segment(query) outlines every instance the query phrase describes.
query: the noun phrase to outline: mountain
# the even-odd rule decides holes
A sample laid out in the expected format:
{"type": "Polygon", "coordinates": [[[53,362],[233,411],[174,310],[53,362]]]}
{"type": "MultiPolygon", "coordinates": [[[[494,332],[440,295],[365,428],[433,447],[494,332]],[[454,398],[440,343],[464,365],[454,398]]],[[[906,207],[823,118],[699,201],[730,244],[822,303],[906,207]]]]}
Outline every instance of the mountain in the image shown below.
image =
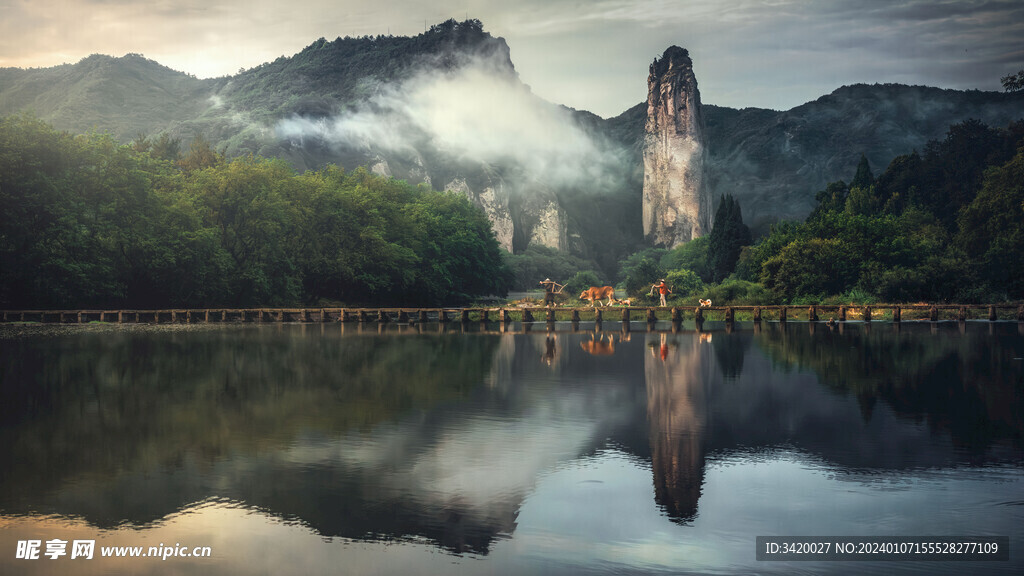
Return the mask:
{"type": "MultiPolygon", "coordinates": [[[[142,133],[154,136],[165,133],[186,144],[199,133],[231,157],[250,153],[287,158],[300,171],[333,162],[349,169],[363,164],[376,172],[465,194],[486,211],[501,245],[517,254],[533,244],[553,247],[592,260],[612,275],[618,259],[652,241],[668,245],[687,239],[682,235],[644,239],[644,153],[651,147],[652,106],[647,101],[609,120],[542,100],[518,79],[506,41],[486,33],[479,21],[448,20],[415,37],[380,36],[316,41],[300,52],[221,79],[197,79],[131,53],[121,58],[93,55],[75,64],[43,69],[0,69],[0,115],[30,110],[62,130],[106,130],[125,143],[142,133]]],[[[740,110],[688,100],[702,127],[696,141],[702,150],[693,170],[703,164],[702,193],[714,203],[727,192],[739,201],[746,221],[757,235],[779,219],[802,219],[813,207],[815,193],[831,181],[850,178],[862,153],[879,172],[893,159],[944,135],[950,125],[972,117],[998,127],[1024,116],[1024,93],[1008,94],[896,85],[853,85],[787,111],[750,108],[740,110]]],[[[673,206],[654,207],[652,217],[673,206]]]]}
{"type": "Polygon", "coordinates": [[[889,84],[859,84],[839,88],[830,94],[787,111],[778,111],[750,108],[740,110],[704,105],[708,149],[710,186],[717,202],[719,195],[730,193],[740,202],[745,220],[757,235],[765,233],[771,223],[782,219],[801,220],[815,207],[814,195],[829,182],[852,179],[862,153],[866,156],[875,173],[881,173],[895,157],[922,149],[929,140],[943,139],[951,124],[977,118],[992,127],[1005,127],[1011,122],[1024,118],[1024,93],[1008,93],[948,90],[930,87],[889,84]]]}

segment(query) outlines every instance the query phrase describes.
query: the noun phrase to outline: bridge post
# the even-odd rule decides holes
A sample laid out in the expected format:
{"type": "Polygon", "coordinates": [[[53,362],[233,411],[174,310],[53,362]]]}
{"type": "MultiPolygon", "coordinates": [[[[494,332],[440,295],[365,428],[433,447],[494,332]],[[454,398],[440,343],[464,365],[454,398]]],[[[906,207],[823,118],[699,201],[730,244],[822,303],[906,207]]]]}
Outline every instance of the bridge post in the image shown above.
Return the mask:
{"type": "Polygon", "coordinates": [[[485,323],[489,321],[489,311],[485,309],[485,310],[482,311],[481,322],[485,323]]]}
{"type": "Polygon", "coordinates": [[[930,309],[929,314],[929,318],[931,322],[935,322],[938,321],[938,311],[937,307],[933,305],[930,309]]]}
{"type": "Polygon", "coordinates": [[[1023,304],[1018,308],[1017,315],[1017,321],[1020,322],[1024,322],[1024,304],[1023,304]]]}
{"type": "Polygon", "coordinates": [[[997,315],[996,308],[994,305],[990,305],[989,308],[989,321],[996,321],[997,319],[997,315]]]}
{"type": "Polygon", "coordinates": [[[966,320],[967,313],[966,311],[966,307],[961,306],[958,311],[958,321],[961,322],[965,322],[966,320]]]}
{"type": "Polygon", "coordinates": [[[847,311],[845,306],[840,306],[839,309],[839,320],[840,322],[844,322],[846,321],[847,311]]]}
{"type": "Polygon", "coordinates": [[[893,309],[893,322],[896,323],[900,323],[901,321],[901,308],[898,306],[894,306],[893,309]]]}
{"type": "Polygon", "coordinates": [[[864,309],[863,314],[863,318],[864,322],[868,323],[871,322],[872,311],[870,306],[866,306],[864,309]]]}
{"type": "Polygon", "coordinates": [[[704,319],[703,314],[702,308],[698,307],[696,308],[695,309],[695,319],[697,323],[703,322],[704,319]]]}
{"type": "Polygon", "coordinates": [[[507,324],[511,322],[511,318],[507,309],[503,308],[499,312],[500,319],[503,324],[507,324]]]}
{"type": "Polygon", "coordinates": [[[677,307],[672,307],[671,312],[671,318],[672,322],[682,322],[682,315],[680,309],[677,307]]]}
{"type": "Polygon", "coordinates": [[[404,310],[400,310],[398,316],[398,322],[401,323],[409,323],[409,317],[406,311],[404,310]]]}
{"type": "Polygon", "coordinates": [[[547,322],[555,322],[555,312],[554,308],[548,308],[546,312],[546,318],[547,322]]]}
{"type": "Polygon", "coordinates": [[[469,321],[469,313],[468,309],[462,309],[460,313],[460,322],[464,323],[468,323],[469,321]]]}
{"type": "Polygon", "coordinates": [[[578,323],[580,321],[579,310],[574,308],[571,313],[571,320],[578,323]]]}
{"type": "Polygon", "coordinates": [[[735,314],[734,313],[734,309],[731,307],[727,307],[725,313],[725,321],[728,323],[733,323],[735,314]]]}
{"type": "Polygon", "coordinates": [[[762,321],[762,317],[761,308],[759,307],[755,307],[753,313],[753,320],[755,323],[759,323],[762,321]]]}
{"type": "Polygon", "coordinates": [[[810,322],[816,322],[820,320],[817,313],[816,306],[812,305],[808,311],[808,318],[810,322]]]}
{"type": "Polygon", "coordinates": [[[780,319],[779,317],[780,322],[785,323],[787,320],[787,309],[784,305],[780,309],[780,319]]]}
{"type": "Polygon", "coordinates": [[[602,322],[603,316],[602,310],[600,309],[595,309],[595,321],[598,323],[602,322]]]}
{"type": "Polygon", "coordinates": [[[648,308],[647,313],[647,318],[646,316],[647,323],[655,323],[657,319],[656,318],[655,309],[653,308],[648,308]]]}
{"type": "Polygon", "coordinates": [[[532,313],[529,309],[524,309],[523,312],[523,322],[533,322],[534,320],[532,313]]]}

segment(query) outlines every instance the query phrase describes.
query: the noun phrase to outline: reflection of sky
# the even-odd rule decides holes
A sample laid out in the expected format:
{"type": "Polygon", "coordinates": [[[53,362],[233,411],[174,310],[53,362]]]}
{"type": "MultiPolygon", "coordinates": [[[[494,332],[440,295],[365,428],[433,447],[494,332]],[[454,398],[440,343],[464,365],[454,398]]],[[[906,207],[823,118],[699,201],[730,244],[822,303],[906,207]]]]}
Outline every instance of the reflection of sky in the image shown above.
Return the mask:
{"type": "MultiPolygon", "coordinates": [[[[992,465],[974,467],[957,455],[947,433],[895,413],[885,400],[876,404],[867,421],[855,397],[820,385],[812,371],[789,372],[772,363],[749,333],[717,334],[710,345],[700,344],[696,334],[669,335],[671,371],[647,346],[660,336],[635,334],[630,342],[617,343],[615,357],[592,357],[578,347],[587,334],[559,335],[559,356],[553,366],[542,365],[543,333],[504,338],[487,385],[464,397],[376,424],[372,429],[335,435],[306,430],[286,447],[173,469],[131,471],[118,478],[70,479],[47,511],[129,517],[136,508],[163,518],[141,529],[99,530],[82,521],[0,516],[0,573],[49,573],[48,564],[20,564],[4,552],[25,538],[96,538],[113,545],[211,545],[217,557],[211,560],[97,561],[95,573],[335,573],[340,565],[354,573],[432,573],[495,574],[647,571],[749,573],[893,572],[962,573],[965,564],[815,564],[755,563],[754,538],[759,535],[1008,535],[1015,550],[1023,546],[1024,469],[992,465]],[[669,518],[653,494],[659,481],[658,458],[684,459],[696,453],[696,461],[663,469],[684,472],[700,486],[693,518],[669,518]],[[658,406],[683,406],[668,415],[706,421],[706,428],[666,427],[650,414],[652,397],[658,406]],[[665,447],[651,464],[638,445],[648,445],[648,432],[665,432],[665,447]],[[450,555],[467,533],[479,554],[450,555]],[[187,504],[214,494],[242,504],[208,501],[201,505],[187,504]],[[365,542],[331,535],[359,538],[372,530],[376,539],[365,542]],[[660,388],[642,381],[657,376],[660,388]],[[740,361],[732,371],[721,364],[740,361]]],[[[1024,560],[1016,555],[1012,562],[967,565],[972,573],[1020,573],[1024,560]]]]}
{"type": "Polygon", "coordinates": [[[910,481],[838,482],[821,462],[795,451],[710,460],[707,466],[699,516],[690,525],[680,526],[663,515],[651,497],[650,468],[642,461],[616,450],[607,450],[562,465],[538,477],[535,488],[520,508],[517,530],[510,539],[498,541],[488,556],[452,556],[429,544],[416,542],[364,542],[322,537],[300,523],[291,523],[229,503],[208,502],[195,505],[147,530],[97,530],[81,522],[51,518],[5,518],[0,524],[0,549],[13,551],[16,540],[29,538],[98,539],[97,545],[150,546],[172,544],[212,546],[212,559],[117,559],[86,561],[15,560],[12,554],[0,554],[0,574],[45,574],[57,566],[83,574],[132,573],[278,574],[285,573],[334,574],[342,566],[348,574],[458,573],[463,574],[518,574],[549,570],[559,573],[685,572],[748,573],[861,573],[1016,574],[1024,567],[1020,553],[1013,552],[1011,562],[970,563],[757,563],[754,542],[757,535],[1010,535],[1012,551],[1022,546],[1024,472],[1008,468],[985,468],[963,473],[939,473],[910,481]]]}

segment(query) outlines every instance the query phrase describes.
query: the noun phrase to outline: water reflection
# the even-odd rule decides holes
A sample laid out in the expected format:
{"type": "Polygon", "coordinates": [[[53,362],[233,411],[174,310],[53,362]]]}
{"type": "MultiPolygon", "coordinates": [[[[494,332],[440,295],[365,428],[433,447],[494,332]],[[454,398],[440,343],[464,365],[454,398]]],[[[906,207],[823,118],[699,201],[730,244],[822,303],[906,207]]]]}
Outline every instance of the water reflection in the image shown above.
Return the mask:
{"type": "MultiPolygon", "coordinates": [[[[554,566],[597,569],[594,541],[620,551],[631,541],[672,547],[689,540],[725,555],[744,553],[749,530],[795,534],[828,531],[806,518],[794,524],[786,505],[824,511],[842,504],[794,502],[786,486],[815,485],[836,503],[859,491],[840,487],[930,482],[936,473],[981,484],[998,495],[1019,484],[1024,453],[1024,341],[1013,324],[936,327],[840,324],[836,328],[772,324],[729,332],[708,321],[699,332],[686,325],[646,332],[573,332],[566,323],[535,331],[486,326],[260,326],[59,330],[15,337],[6,331],[0,356],[0,516],[24,529],[32,518],[70,518],[104,530],[160,530],[168,519],[212,500],[302,526],[320,536],[359,542],[423,542],[446,551],[492,557],[506,571],[554,566]],[[1009,466],[1001,488],[973,474],[994,466],[1009,466]],[[524,552],[520,542],[574,542],[544,554],[524,552]],[[766,484],[760,473],[766,464],[787,481],[766,484]],[[825,487],[807,480],[820,469],[828,473],[825,487]],[[745,506],[723,509],[721,493],[745,506]],[[622,502],[633,502],[633,520],[623,518],[622,502]],[[639,512],[644,498],[658,514],[639,512]]],[[[897,534],[955,511],[964,532],[996,530],[1022,519],[1021,505],[964,509],[919,485],[904,516],[879,521],[856,511],[834,520],[853,532],[897,534]]],[[[659,547],[665,570],[686,568],[676,556],[659,547]]],[[[712,553],[703,569],[722,570],[724,560],[712,553]]]]}
{"type": "Polygon", "coordinates": [[[685,338],[681,344],[673,340],[671,355],[667,334],[661,334],[657,342],[651,339],[651,354],[645,358],[644,372],[647,395],[647,417],[650,429],[651,458],[656,500],[673,519],[685,522],[695,518],[704,475],[707,402],[707,387],[710,383],[705,370],[711,366],[703,359],[707,350],[699,338],[685,338]]]}

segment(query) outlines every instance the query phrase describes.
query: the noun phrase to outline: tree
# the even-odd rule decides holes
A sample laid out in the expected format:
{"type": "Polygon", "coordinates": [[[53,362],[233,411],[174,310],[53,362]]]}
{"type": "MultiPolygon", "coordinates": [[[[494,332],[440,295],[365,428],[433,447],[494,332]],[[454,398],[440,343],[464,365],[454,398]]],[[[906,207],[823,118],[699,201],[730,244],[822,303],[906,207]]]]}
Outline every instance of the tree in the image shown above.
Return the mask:
{"type": "Polygon", "coordinates": [[[1014,92],[1024,90],[1024,68],[1016,74],[1012,74],[1001,78],[1001,82],[1006,92],[1014,92]]]}
{"type": "MultiPolygon", "coordinates": [[[[224,156],[214,150],[211,143],[205,139],[204,134],[200,133],[195,136],[190,144],[188,154],[178,161],[179,166],[187,172],[191,172],[215,166],[224,162],[224,156]]],[[[168,141],[155,143],[154,148],[160,148],[159,156],[169,159],[168,155],[177,156],[177,149],[178,143],[168,137],[168,141]]]]}
{"type": "Polygon", "coordinates": [[[708,251],[708,236],[702,236],[681,244],[665,254],[660,261],[661,267],[666,270],[688,269],[692,271],[698,275],[702,281],[709,282],[711,278],[707,255],[708,251]]]}
{"type": "Polygon", "coordinates": [[[628,296],[634,297],[648,294],[651,286],[664,276],[665,272],[656,261],[650,258],[644,257],[640,261],[630,272],[625,280],[625,287],[628,296]]]}
{"type": "Polygon", "coordinates": [[[850,188],[867,188],[873,185],[875,181],[868,161],[865,155],[862,154],[857,167],[855,175],[850,184],[850,188]]]}
{"type": "Polygon", "coordinates": [[[719,282],[732,273],[738,260],[742,247],[750,245],[752,241],[751,233],[748,227],[743,223],[741,211],[739,204],[731,195],[724,195],[721,200],[714,220],[714,224],[709,237],[707,261],[712,277],[711,282],[719,282]]]}
{"type": "Polygon", "coordinates": [[[982,274],[991,284],[992,288],[1012,298],[1024,297],[1024,272],[1019,262],[1024,251],[1024,148],[1020,148],[1014,158],[1001,167],[993,168],[986,172],[984,184],[981,190],[971,203],[960,214],[958,220],[959,230],[956,237],[956,244],[964,250],[969,260],[980,267],[982,274]]]}
{"type": "Polygon", "coordinates": [[[591,270],[587,270],[578,272],[565,282],[564,292],[574,297],[579,293],[591,287],[600,287],[604,285],[597,273],[591,270]]]}
{"type": "Polygon", "coordinates": [[[695,294],[703,290],[705,286],[699,276],[693,271],[686,269],[679,269],[668,272],[666,276],[666,282],[671,288],[676,296],[683,296],[695,294]]]}

